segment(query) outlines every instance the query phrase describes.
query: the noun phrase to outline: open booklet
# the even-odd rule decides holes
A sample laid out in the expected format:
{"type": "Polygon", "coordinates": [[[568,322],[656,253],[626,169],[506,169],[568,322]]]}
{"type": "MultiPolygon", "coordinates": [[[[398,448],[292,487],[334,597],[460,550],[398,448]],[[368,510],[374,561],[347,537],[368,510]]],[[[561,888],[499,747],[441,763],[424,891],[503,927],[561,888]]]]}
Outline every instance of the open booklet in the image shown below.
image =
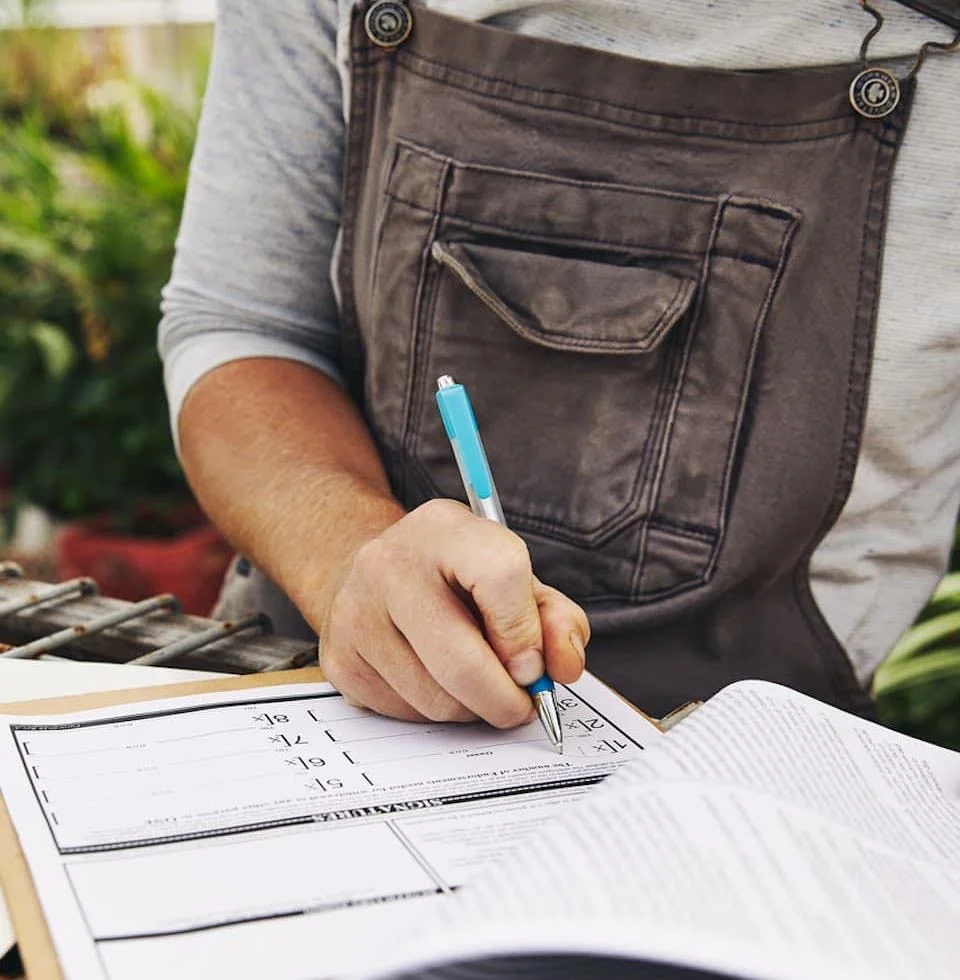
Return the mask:
{"type": "Polygon", "coordinates": [[[357,972],[364,977],[471,978],[624,978],[730,976],[767,979],[954,978],[960,976],[960,755],[902,736],[775,685],[742,681],[723,690],[645,753],[530,838],[516,854],[496,866],[421,923],[420,932],[388,947],[377,966],[357,972]]]}
{"type": "Polygon", "coordinates": [[[155,977],[308,978],[652,977],[839,978],[956,978],[960,961],[960,755],[909,739],[770,684],[748,681],[728,687],[664,736],[591,677],[561,693],[568,755],[554,756],[536,727],[498,734],[479,726],[421,728],[372,717],[318,686],[181,699],[74,716],[0,719],[0,784],[30,867],[64,976],[73,980],[151,980],[155,977]]]}

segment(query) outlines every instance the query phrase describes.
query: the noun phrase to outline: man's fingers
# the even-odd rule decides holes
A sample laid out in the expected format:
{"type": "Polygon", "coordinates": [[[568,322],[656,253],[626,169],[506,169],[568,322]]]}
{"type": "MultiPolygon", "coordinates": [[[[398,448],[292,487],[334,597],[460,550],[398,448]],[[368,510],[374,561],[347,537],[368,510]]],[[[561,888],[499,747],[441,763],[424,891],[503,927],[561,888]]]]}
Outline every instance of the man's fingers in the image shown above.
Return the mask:
{"type": "Polygon", "coordinates": [[[434,678],[407,639],[393,623],[388,621],[384,624],[377,650],[377,673],[401,698],[424,718],[438,722],[470,722],[478,720],[478,715],[468,708],[434,678]]]}
{"type": "Polygon", "coordinates": [[[559,591],[535,579],[534,588],[544,640],[544,649],[548,672],[552,679],[561,683],[572,683],[582,674],[585,662],[585,649],[590,637],[589,620],[581,607],[559,591]]]}
{"type": "Polygon", "coordinates": [[[379,603],[363,604],[357,595],[340,595],[337,607],[337,625],[321,639],[321,665],[328,680],[353,702],[381,711],[380,705],[391,705],[381,712],[392,717],[434,721],[474,721],[476,717],[433,679],[421,660],[392,620],[387,607],[379,603]]]}
{"type": "Polygon", "coordinates": [[[507,529],[490,521],[478,520],[460,507],[461,514],[450,514],[450,521],[456,523],[438,556],[438,565],[449,583],[457,585],[467,592],[481,619],[487,641],[517,685],[528,686],[544,673],[543,641],[538,610],[533,591],[533,577],[529,553],[522,539],[507,529]]]}
{"type": "Polygon", "coordinates": [[[417,654],[424,668],[435,681],[459,703],[494,726],[502,728],[513,727],[528,720],[532,707],[530,698],[511,678],[468,609],[450,588],[429,590],[424,596],[398,587],[388,595],[388,607],[393,621],[417,654]]]}
{"type": "Polygon", "coordinates": [[[353,649],[330,655],[321,654],[321,665],[326,679],[343,694],[348,703],[354,706],[368,708],[382,715],[404,721],[425,722],[430,720],[412,707],[353,649]]]}

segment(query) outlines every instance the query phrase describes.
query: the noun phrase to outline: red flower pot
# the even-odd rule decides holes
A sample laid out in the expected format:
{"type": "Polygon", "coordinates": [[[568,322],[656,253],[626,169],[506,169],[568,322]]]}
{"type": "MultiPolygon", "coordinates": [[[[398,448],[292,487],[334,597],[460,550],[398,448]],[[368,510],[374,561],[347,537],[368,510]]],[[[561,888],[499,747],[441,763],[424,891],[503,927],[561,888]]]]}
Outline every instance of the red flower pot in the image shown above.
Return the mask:
{"type": "Polygon", "coordinates": [[[88,576],[96,580],[103,595],[135,601],[160,593],[173,593],[178,597],[185,612],[208,616],[218,596],[221,583],[233,551],[215,528],[206,523],[191,527],[168,537],[145,537],[111,532],[109,518],[88,520],[69,525],[59,532],[56,543],[56,570],[59,579],[88,576]]]}

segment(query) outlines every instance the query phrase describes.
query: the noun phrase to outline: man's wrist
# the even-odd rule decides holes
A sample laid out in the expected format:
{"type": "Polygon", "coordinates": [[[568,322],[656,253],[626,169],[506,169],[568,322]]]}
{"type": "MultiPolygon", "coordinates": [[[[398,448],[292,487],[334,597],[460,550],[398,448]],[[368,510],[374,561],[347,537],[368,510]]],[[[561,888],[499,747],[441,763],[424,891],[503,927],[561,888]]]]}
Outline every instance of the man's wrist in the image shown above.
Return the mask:
{"type": "Polygon", "coordinates": [[[343,474],[336,477],[337,488],[325,487],[322,518],[308,521],[309,527],[292,530],[296,542],[287,556],[278,556],[277,583],[318,633],[340,587],[350,571],[355,555],[365,544],[374,539],[402,518],[406,512],[402,505],[388,493],[361,480],[343,474]]]}

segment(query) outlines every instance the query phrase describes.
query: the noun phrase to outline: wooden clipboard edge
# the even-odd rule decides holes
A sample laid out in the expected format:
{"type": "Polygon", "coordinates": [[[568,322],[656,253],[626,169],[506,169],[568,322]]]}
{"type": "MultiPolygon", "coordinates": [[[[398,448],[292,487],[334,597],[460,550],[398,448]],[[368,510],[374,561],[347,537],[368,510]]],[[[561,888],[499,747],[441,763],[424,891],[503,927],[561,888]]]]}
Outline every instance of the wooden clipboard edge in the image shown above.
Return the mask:
{"type": "Polygon", "coordinates": [[[40,903],[29,868],[4,800],[0,795],[0,883],[27,977],[49,980],[63,980],[63,974],[40,903]]]}
{"type": "MultiPolygon", "coordinates": [[[[27,977],[33,980],[64,980],[64,976],[28,865],[6,804],[0,793],[0,883],[7,905],[27,977]]],[[[323,675],[318,667],[307,668],[219,679],[33,700],[0,705],[0,714],[34,715],[39,714],[57,714],[209,693],[255,689],[290,684],[323,682],[323,675]]]]}

